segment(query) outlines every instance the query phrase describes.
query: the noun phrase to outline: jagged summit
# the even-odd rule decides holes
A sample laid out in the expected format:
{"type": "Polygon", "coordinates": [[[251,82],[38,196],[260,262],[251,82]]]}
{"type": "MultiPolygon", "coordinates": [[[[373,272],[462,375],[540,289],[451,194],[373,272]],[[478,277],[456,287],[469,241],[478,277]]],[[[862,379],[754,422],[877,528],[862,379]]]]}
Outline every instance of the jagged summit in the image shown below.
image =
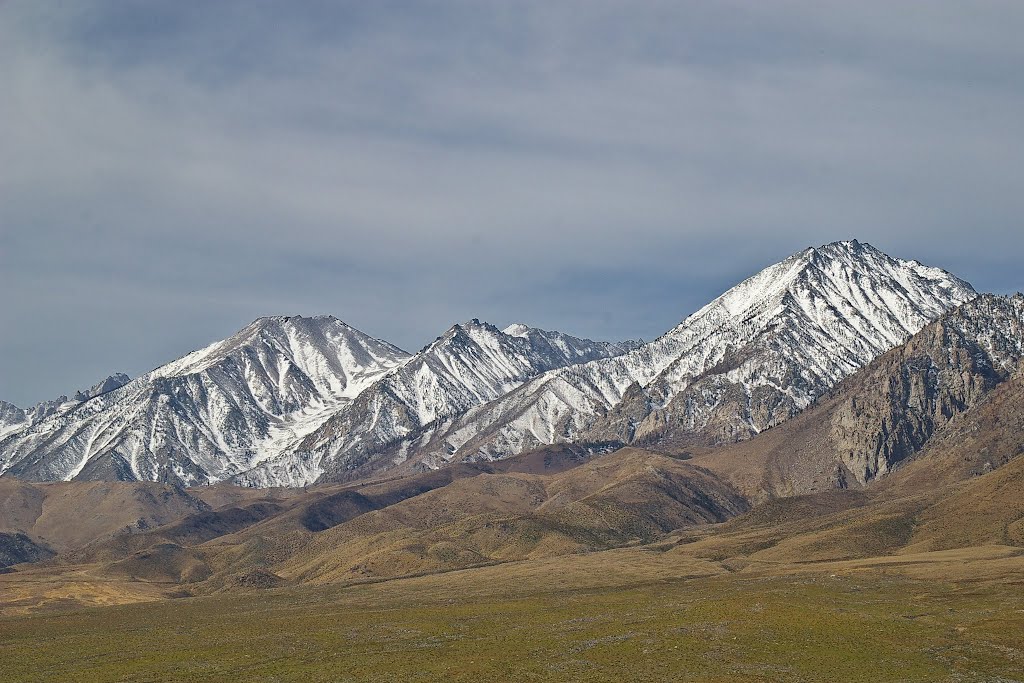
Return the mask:
{"type": "Polygon", "coordinates": [[[460,335],[467,335],[471,337],[480,338],[497,335],[503,332],[494,325],[476,318],[471,319],[460,323],[455,324],[446,331],[439,339],[449,338],[460,335]]]}
{"type": "Polygon", "coordinates": [[[109,376],[89,389],[78,390],[73,397],[77,401],[84,401],[120,388],[132,380],[126,373],[116,373],[109,376]]]}

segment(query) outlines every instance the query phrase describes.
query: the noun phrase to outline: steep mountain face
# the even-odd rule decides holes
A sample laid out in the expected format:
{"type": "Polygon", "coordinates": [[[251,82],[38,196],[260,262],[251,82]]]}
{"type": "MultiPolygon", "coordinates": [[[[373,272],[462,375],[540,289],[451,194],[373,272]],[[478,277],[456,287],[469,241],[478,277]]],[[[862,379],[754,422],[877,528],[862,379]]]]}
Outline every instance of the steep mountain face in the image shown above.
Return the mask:
{"type": "Polygon", "coordinates": [[[406,361],[410,355],[387,343],[373,338],[332,317],[263,317],[228,339],[192,353],[104,394],[103,385],[83,393],[87,400],[60,407],[50,415],[0,440],[0,472],[31,480],[108,479],[171,481],[193,484],[222,479],[245,470],[300,440],[381,376],[406,361]]]}
{"type": "Polygon", "coordinates": [[[494,400],[547,370],[618,355],[637,346],[637,342],[614,343],[596,342],[514,323],[503,331],[476,319],[454,326],[396,370],[376,382],[293,448],[235,478],[242,484],[262,486],[278,484],[301,485],[318,480],[346,480],[402,461],[408,454],[400,450],[403,438],[437,421],[462,414],[473,407],[494,400]]]}
{"type": "Polygon", "coordinates": [[[749,442],[702,456],[699,463],[724,475],[753,497],[794,495],[831,489],[859,487],[890,473],[902,463],[925,450],[957,455],[953,459],[942,455],[942,477],[930,462],[915,468],[944,483],[983,473],[1020,454],[1019,411],[1012,410],[1024,381],[1024,294],[1011,297],[981,295],[928,325],[905,344],[891,350],[837,386],[815,406],[789,422],[749,442]],[[943,447],[931,448],[936,438],[943,447]]]}
{"type": "Polygon", "coordinates": [[[888,256],[869,245],[850,240],[804,250],[750,278],[702,308],[664,336],[629,353],[547,373],[496,400],[473,409],[458,419],[441,422],[409,440],[408,450],[428,467],[456,459],[494,459],[546,444],[574,441],[649,444],[725,443],[746,439],[797,414],[840,380],[884,351],[901,343],[944,312],[976,296],[972,286],[942,270],[888,256]]]}

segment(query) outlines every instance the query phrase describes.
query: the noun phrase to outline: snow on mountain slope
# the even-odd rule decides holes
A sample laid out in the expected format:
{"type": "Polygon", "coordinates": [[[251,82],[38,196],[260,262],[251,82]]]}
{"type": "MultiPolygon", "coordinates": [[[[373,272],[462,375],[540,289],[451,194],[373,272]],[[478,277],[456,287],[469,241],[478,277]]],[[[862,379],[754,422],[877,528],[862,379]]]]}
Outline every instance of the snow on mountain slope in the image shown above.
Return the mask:
{"type": "Polygon", "coordinates": [[[256,468],[235,478],[242,483],[262,486],[286,483],[293,485],[308,484],[326,473],[326,478],[345,479],[372,458],[410,434],[439,419],[454,417],[477,405],[494,400],[541,373],[559,367],[617,355],[637,346],[639,342],[609,343],[576,338],[562,333],[540,330],[516,323],[503,330],[475,319],[452,327],[401,367],[376,382],[299,443],[281,450],[278,456],[256,463],[256,468]]]}
{"type": "Polygon", "coordinates": [[[332,317],[294,317],[261,318],[231,337],[161,367],[118,388],[61,408],[37,423],[0,439],[0,471],[28,479],[129,479],[179,481],[192,484],[223,479],[251,467],[253,462],[306,435],[385,373],[405,362],[410,355],[387,343],[371,337],[332,317]]]}
{"type": "Polygon", "coordinates": [[[498,458],[554,442],[727,442],[745,438],[795,415],[831,386],[884,351],[901,343],[940,314],[977,295],[969,284],[940,269],[890,257],[871,246],[853,240],[804,250],[744,281],[692,315],[662,337],[624,355],[549,372],[494,400],[412,439],[405,447],[427,466],[435,467],[454,459],[498,458]]]}

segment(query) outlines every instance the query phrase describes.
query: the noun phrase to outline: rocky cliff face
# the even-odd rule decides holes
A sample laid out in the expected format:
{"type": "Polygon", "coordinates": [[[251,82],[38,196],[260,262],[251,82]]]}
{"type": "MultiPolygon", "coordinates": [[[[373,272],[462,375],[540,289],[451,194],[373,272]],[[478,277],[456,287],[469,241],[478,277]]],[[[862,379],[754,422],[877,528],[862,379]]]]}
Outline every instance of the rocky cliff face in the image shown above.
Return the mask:
{"type": "Polygon", "coordinates": [[[916,452],[939,430],[975,404],[985,395],[1020,369],[1024,350],[1024,295],[1011,297],[983,296],[945,316],[916,335],[904,346],[884,356],[867,368],[860,379],[858,390],[840,403],[832,416],[832,438],[846,470],[861,484],[887,473],[899,462],[916,452]]]}

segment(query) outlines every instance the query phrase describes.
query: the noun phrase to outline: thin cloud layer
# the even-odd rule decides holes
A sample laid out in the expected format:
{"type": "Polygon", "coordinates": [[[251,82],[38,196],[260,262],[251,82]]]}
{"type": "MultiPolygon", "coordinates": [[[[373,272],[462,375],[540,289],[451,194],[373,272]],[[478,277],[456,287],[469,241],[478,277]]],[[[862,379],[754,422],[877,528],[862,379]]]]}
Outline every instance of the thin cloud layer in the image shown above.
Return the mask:
{"type": "Polygon", "coordinates": [[[870,241],[888,252],[944,266],[989,291],[1018,290],[1024,202],[1017,171],[1024,131],[1024,50],[1019,46],[1024,10],[1018,3],[703,3],[276,3],[82,2],[71,10],[43,2],[0,3],[0,157],[0,275],[8,322],[0,330],[0,398],[27,404],[86,385],[114,371],[141,372],[233,331],[260,314],[330,312],[369,332],[415,350],[452,322],[475,316],[503,324],[515,320],[597,338],[653,337],[741,278],[803,247],[849,237],[870,241]]]}

